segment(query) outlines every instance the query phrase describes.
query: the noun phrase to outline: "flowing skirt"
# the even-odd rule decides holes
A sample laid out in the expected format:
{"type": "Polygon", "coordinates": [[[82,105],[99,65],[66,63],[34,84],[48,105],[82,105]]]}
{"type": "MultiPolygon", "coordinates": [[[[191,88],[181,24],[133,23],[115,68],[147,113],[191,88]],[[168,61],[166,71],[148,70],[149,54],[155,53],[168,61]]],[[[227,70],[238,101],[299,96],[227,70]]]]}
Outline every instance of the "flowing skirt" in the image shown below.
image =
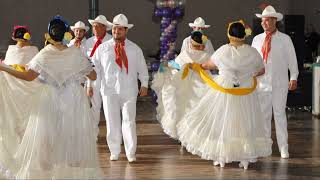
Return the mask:
{"type": "Polygon", "coordinates": [[[188,112],[198,103],[208,87],[204,83],[199,77],[199,76],[192,71],[185,79],[181,79],[182,71],[174,73],[168,70],[164,72],[158,72],[154,77],[153,83],[151,88],[156,92],[158,98],[157,101],[158,105],[156,109],[157,111],[157,118],[161,125],[165,133],[169,135],[171,138],[178,139],[176,125],[184,116],[188,112]]]}
{"type": "MultiPolygon", "coordinates": [[[[211,87],[199,102],[177,125],[177,131],[179,139],[189,152],[200,156],[201,158],[209,160],[222,161],[227,163],[234,161],[250,160],[271,155],[272,149],[272,140],[269,138],[264,136],[262,116],[256,92],[243,96],[237,96],[223,93],[213,89],[211,87]]],[[[220,76],[214,78],[216,82],[224,87],[234,87],[232,82],[220,76]]],[[[249,81],[250,86],[251,86],[251,82],[249,81]]]]}
{"type": "MultiPolygon", "coordinates": [[[[24,134],[21,142],[14,153],[9,153],[10,162],[6,161],[0,157],[1,162],[5,171],[5,176],[10,178],[25,179],[102,179],[103,175],[99,165],[96,146],[96,137],[97,131],[92,113],[90,109],[88,100],[83,89],[78,81],[71,81],[59,88],[44,84],[37,90],[36,97],[37,101],[30,102],[30,112],[24,134]]],[[[1,103],[15,102],[15,99],[7,100],[1,103]]],[[[4,114],[8,114],[6,109],[0,107],[4,114]]],[[[8,121],[11,119],[4,119],[8,121]]]]}

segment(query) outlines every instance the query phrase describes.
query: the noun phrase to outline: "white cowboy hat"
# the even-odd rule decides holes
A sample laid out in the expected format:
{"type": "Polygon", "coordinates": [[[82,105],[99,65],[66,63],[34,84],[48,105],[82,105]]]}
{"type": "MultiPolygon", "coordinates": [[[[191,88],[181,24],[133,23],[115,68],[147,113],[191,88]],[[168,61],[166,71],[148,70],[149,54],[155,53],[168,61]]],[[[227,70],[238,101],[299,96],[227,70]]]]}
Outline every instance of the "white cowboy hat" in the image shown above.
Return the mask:
{"type": "Polygon", "coordinates": [[[189,26],[192,27],[208,28],[210,27],[210,25],[206,25],[204,20],[200,17],[196,18],[194,21],[194,23],[189,23],[189,26]]]}
{"type": "Polygon", "coordinates": [[[278,18],[277,19],[277,21],[281,21],[283,19],[283,15],[282,14],[275,11],[274,7],[273,7],[270,5],[268,6],[263,10],[262,14],[257,14],[255,15],[259,18],[272,17],[278,18]]]}
{"type": "Polygon", "coordinates": [[[110,30],[112,26],[112,23],[108,21],[104,15],[101,15],[97,16],[94,20],[90,19],[88,20],[91,25],[93,25],[93,23],[99,23],[105,25],[107,28],[107,30],[110,30]]]}
{"type": "Polygon", "coordinates": [[[70,26],[70,28],[73,32],[75,29],[82,29],[86,31],[86,33],[89,29],[89,27],[85,25],[86,24],[81,21],[79,21],[75,23],[74,26],[70,26]]]}
{"type": "Polygon", "coordinates": [[[128,24],[128,20],[126,16],[122,14],[119,14],[113,18],[113,20],[112,25],[114,26],[118,26],[127,27],[129,29],[133,27],[135,25],[131,24],[128,24]]]}

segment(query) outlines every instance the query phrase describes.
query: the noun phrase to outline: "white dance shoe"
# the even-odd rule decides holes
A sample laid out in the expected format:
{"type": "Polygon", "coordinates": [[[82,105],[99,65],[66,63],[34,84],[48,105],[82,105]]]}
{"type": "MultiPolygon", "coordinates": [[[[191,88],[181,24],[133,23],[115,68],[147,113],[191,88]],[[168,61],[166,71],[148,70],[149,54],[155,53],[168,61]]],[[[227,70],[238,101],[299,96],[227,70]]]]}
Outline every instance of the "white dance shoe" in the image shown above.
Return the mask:
{"type": "Polygon", "coordinates": [[[239,163],[239,167],[242,168],[243,167],[246,171],[248,169],[249,161],[242,161],[239,163]]]}
{"type": "Polygon", "coordinates": [[[129,155],[131,156],[127,156],[128,162],[131,163],[136,161],[136,159],[135,155],[129,155]]]}
{"type": "Polygon", "coordinates": [[[117,161],[119,159],[119,155],[117,155],[111,154],[110,156],[110,160],[113,161],[117,161]]]}
{"type": "Polygon", "coordinates": [[[223,168],[225,166],[225,162],[221,161],[222,162],[216,161],[215,160],[213,164],[214,166],[221,165],[219,166],[223,168]]]}

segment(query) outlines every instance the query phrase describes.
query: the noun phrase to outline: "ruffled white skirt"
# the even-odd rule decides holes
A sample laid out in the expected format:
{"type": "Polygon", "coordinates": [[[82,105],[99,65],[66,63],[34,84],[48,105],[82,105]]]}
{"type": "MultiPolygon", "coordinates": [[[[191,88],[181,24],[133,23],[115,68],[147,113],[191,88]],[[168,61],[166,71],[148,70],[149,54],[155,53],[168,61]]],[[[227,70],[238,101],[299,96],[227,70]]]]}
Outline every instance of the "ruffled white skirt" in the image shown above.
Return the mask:
{"type": "Polygon", "coordinates": [[[176,72],[177,73],[167,70],[165,71],[156,73],[154,77],[153,83],[151,87],[157,94],[158,99],[157,100],[158,105],[156,109],[157,111],[157,118],[161,125],[165,133],[169,135],[171,138],[178,139],[176,125],[184,116],[193,107],[197,104],[206,91],[207,87],[199,77],[199,76],[192,71],[189,74],[185,79],[181,80],[182,71],[176,72]]]}
{"type": "MultiPolygon", "coordinates": [[[[269,137],[264,137],[263,130],[263,125],[261,112],[256,92],[243,96],[237,96],[220,92],[210,88],[204,96],[199,102],[177,125],[177,132],[179,139],[189,152],[198,155],[203,159],[219,161],[228,163],[234,161],[250,160],[271,155],[272,149],[272,141],[269,137]]],[[[214,78],[217,83],[227,88],[233,87],[232,81],[229,81],[220,76],[214,78]]],[[[251,79],[249,83],[251,87],[251,79]]]]}
{"type": "MultiPolygon", "coordinates": [[[[37,89],[36,101],[29,102],[30,113],[26,121],[28,122],[21,143],[14,149],[10,152],[6,144],[0,144],[1,151],[0,161],[4,175],[9,178],[26,179],[103,179],[103,175],[99,165],[96,146],[96,129],[93,116],[90,110],[88,100],[78,81],[75,81],[58,88],[43,84],[37,89]],[[3,159],[5,153],[7,158],[3,159]]],[[[1,106],[1,113],[8,114],[8,108],[13,109],[16,107],[10,105],[5,108],[1,106]]],[[[14,99],[2,99],[0,103],[16,102],[14,98],[10,97],[14,99]]],[[[10,117],[2,120],[10,121],[10,117]]]]}

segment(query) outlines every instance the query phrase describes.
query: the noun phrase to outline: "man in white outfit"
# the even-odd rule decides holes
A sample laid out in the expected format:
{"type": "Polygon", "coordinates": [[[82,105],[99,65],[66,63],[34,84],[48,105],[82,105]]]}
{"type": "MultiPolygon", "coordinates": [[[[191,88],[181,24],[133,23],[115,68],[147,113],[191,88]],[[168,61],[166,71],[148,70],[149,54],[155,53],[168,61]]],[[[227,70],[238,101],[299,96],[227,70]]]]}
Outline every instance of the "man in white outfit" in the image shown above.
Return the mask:
{"type": "Polygon", "coordinates": [[[86,33],[89,29],[89,27],[85,25],[86,24],[81,21],[79,21],[75,23],[74,26],[70,26],[70,29],[73,31],[75,38],[71,40],[69,44],[68,43],[68,47],[75,46],[81,49],[81,51],[85,53],[84,51],[84,47],[86,42],[86,38],[85,35],[86,33]]]}
{"type": "MultiPolygon", "coordinates": [[[[111,35],[106,32],[111,29],[112,25],[111,22],[108,21],[105,16],[101,15],[98,15],[94,20],[88,19],[89,22],[92,26],[92,32],[95,35],[87,40],[84,48],[86,56],[91,60],[97,48],[104,42],[111,39],[112,37],[111,35]]],[[[93,82],[89,81],[87,83],[87,93],[90,98],[91,96],[92,107],[97,125],[99,125],[98,124],[100,120],[100,114],[102,101],[100,91],[100,77],[97,77],[96,81],[93,82]]]]}
{"type": "MultiPolygon", "coordinates": [[[[204,20],[200,17],[199,17],[195,19],[193,23],[189,23],[189,25],[192,29],[194,31],[198,31],[202,32],[204,30],[209,28],[210,26],[211,25],[206,25],[204,20]]],[[[182,46],[181,48],[181,52],[183,51],[191,48],[191,36],[189,36],[183,40],[182,46]]],[[[210,40],[207,40],[204,51],[209,54],[212,55],[214,51],[214,49],[210,40]]]]}
{"type": "Polygon", "coordinates": [[[265,74],[258,79],[259,80],[258,89],[259,99],[266,124],[265,126],[266,136],[271,137],[271,130],[272,110],[274,116],[276,131],[276,135],[279,149],[282,158],[289,158],[288,145],[287,119],[285,110],[286,106],[288,90],[295,90],[297,87],[298,70],[296,54],[293,44],[289,36],[277,30],[276,26],[276,22],[281,20],[284,16],[281,14],[276,12],[272,6],[268,6],[263,10],[262,14],[256,14],[256,16],[262,19],[261,24],[265,32],[254,37],[252,44],[253,47],[257,49],[260,54],[263,58],[265,67],[265,74]],[[288,78],[288,68],[290,71],[290,82],[288,78]]]}
{"type": "Polygon", "coordinates": [[[149,78],[147,66],[141,49],[134,43],[126,38],[128,30],[133,27],[133,24],[128,24],[128,21],[125,15],[121,14],[114,17],[112,31],[113,38],[110,40],[102,44],[97,50],[93,58],[98,74],[101,78],[101,93],[103,101],[104,113],[106,118],[107,130],[107,142],[111,153],[110,160],[118,160],[121,149],[121,143],[123,138],[126,155],[129,162],[133,162],[136,161],[136,149],[137,145],[136,124],[135,120],[136,116],[136,107],[137,95],[146,96],[148,89],[148,80],[149,78]],[[140,89],[138,92],[138,78],[142,84],[140,89]]]}

